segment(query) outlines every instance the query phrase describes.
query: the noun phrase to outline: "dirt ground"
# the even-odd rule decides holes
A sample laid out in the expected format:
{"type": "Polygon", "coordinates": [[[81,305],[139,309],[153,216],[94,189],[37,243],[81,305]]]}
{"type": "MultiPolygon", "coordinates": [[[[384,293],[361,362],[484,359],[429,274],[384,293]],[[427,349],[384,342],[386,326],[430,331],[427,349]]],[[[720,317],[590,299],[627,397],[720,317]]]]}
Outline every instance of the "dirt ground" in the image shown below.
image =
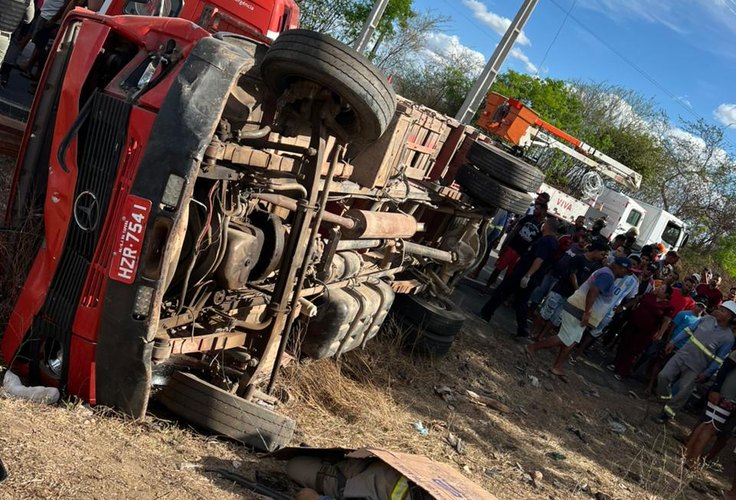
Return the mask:
{"type": "MultiPolygon", "coordinates": [[[[285,369],[278,386],[286,403],[281,410],[299,423],[294,445],[358,447],[369,446],[422,454],[451,465],[501,499],[634,498],[718,498],[733,478],[732,442],[723,452],[720,467],[688,473],[681,466],[682,447],[677,438],[686,434],[696,417],[686,416],[673,426],[656,425],[651,419],[660,406],[642,397],[640,383],[619,383],[605,370],[606,354],[593,354],[592,359],[568,368],[567,383],[547,375],[553,353],[541,353],[536,363],[528,365],[511,335],[514,331],[509,311],[499,311],[490,326],[474,316],[486,297],[476,288],[463,285],[453,298],[469,313],[466,323],[449,356],[439,361],[412,358],[401,351],[395,337],[396,326],[392,323],[364,350],[351,352],[339,359],[292,365],[285,369]],[[472,400],[467,391],[477,394],[487,405],[472,400]],[[416,429],[427,428],[426,436],[416,429]]],[[[0,486],[0,498],[263,498],[208,470],[219,467],[254,480],[257,471],[279,478],[284,464],[258,455],[234,443],[201,434],[183,424],[152,416],[144,422],[130,421],[102,408],[90,410],[72,401],[51,407],[0,398],[0,456],[11,474],[0,486]]],[[[0,179],[7,179],[13,162],[0,158],[0,179]]]]}
{"type": "MultiPolygon", "coordinates": [[[[639,384],[622,385],[601,367],[602,359],[570,367],[567,383],[550,377],[545,370],[552,356],[542,354],[536,364],[528,366],[511,336],[510,314],[501,314],[491,327],[469,314],[465,329],[448,357],[439,361],[417,360],[402,353],[391,335],[393,324],[365,350],[347,354],[342,358],[287,367],[279,385],[288,401],[283,410],[299,423],[294,443],[316,446],[378,447],[425,455],[451,464],[501,499],[544,498],[717,498],[733,476],[729,446],[723,454],[726,471],[702,470],[688,474],[680,467],[681,446],[676,437],[685,433],[694,418],[666,427],[650,421],[658,406],[628,392],[642,388],[639,384]],[[466,394],[467,389],[486,397],[492,407],[476,404],[466,394]],[[425,437],[415,429],[419,421],[429,431],[425,437]],[[461,446],[449,444],[459,438],[461,446]]],[[[0,398],[0,454],[11,474],[0,487],[0,498],[119,498],[124,497],[153,498],[260,497],[204,469],[219,466],[254,479],[256,471],[281,471],[282,463],[262,458],[233,443],[204,436],[185,426],[151,417],[148,422],[131,422],[101,408],[91,411],[78,404],[67,403],[53,408],[0,398]]],[[[466,287],[456,297],[470,313],[483,297],[466,287]]]]}

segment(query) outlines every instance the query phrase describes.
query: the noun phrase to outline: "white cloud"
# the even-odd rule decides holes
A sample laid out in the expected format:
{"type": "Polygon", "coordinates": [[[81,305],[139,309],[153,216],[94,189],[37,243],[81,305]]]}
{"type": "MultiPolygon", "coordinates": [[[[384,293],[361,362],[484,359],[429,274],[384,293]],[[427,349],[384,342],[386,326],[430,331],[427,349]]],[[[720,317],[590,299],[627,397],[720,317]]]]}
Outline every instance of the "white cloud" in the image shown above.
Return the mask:
{"type": "Polygon", "coordinates": [[[717,107],[714,113],[715,118],[723,125],[728,126],[736,124],[736,104],[723,103],[717,107]]]}
{"type": "MultiPolygon", "coordinates": [[[[511,19],[499,15],[493,12],[488,10],[487,6],[479,0],[462,0],[464,5],[472,11],[474,17],[488,27],[490,27],[498,36],[503,36],[511,24],[511,19]]],[[[538,68],[533,64],[528,56],[519,47],[513,47],[509,54],[512,57],[518,60],[523,64],[526,71],[530,73],[539,73],[538,68]]],[[[522,30],[514,45],[531,46],[531,41],[522,30]]]]}
{"type": "Polygon", "coordinates": [[[531,73],[538,73],[538,69],[531,61],[527,55],[523,53],[520,49],[516,48],[512,48],[509,54],[513,57],[521,61],[524,65],[526,70],[531,73]]]}
{"type": "MultiPolygon", "coordinates": [[[[487,6],[479,0],[463,0],[463,4],[473,12],[474,17],[490,28],[500,36],[503,36],[511,24],[511,19],[506,18],[488,10],[487,6]]],[[[532,44],[529,39],[522,31],[517,39],[517,43],[521,45],[528,46],[532,44]]]]}
{"type": "Polygon", "coordinates": [[[462,44],[458,36],[437,32],[432,32],[427,37],[426,42],[425,53],[429,58],[439,61],[463,61],[469,73],[473,75],[479,74],[482,70],[486,61],[486,57],[480,52],[470,48],[462,44]]]}

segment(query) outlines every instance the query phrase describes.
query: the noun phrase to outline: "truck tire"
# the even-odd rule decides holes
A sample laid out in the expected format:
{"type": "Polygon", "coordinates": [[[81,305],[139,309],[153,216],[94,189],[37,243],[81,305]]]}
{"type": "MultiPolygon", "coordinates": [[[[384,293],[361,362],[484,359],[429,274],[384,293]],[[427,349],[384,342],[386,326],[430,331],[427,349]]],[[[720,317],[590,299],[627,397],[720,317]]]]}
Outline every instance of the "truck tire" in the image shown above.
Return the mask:
{"type": "Polygon", "coordinates": [[[532,197],[526,192],[518,191],[504,185],[480,171],[477,167],[469,164],[464,164],[459,170],[455,180],[463,189],[467,194],[483,204],[506,210],[512,213],[519,214],[525,213],[527,209],[532,202],[532,197]]]}
{"type": "Polygon", "coordinates": [[[461,310],[449,301],[431,301],[416,295],[399,294],[395,299],[393,309],[405,321],[421,329],[439,336],[453,336],[461,330],[464,323],[465,317],[461,310]]]}
{"type": "Polygon", "coordinates": [[[537,192],[544,181],[545,175],[541,170],[506,152],[497,147],[483,142],[475,141],[468,150],[467,161],[474,165],[484,173],[511,188],[526,192],[537,192]]]}
{"type": "Polygon", "coordinates": [[[295,422],[287,417],[283,416],[228,392],[205,381],[189,373],[175,372],[158,396],[160,402],[171,411],[195,425],[243,443],[261,451],[274,451],[287,445],[292,439],[295,428],[295,422]]]}
{"type": "Polygon", "coordinates": [[[414,334],[407,337],[407,341],[404,348],[411,353],[420,356],[424,356],[437,359],[445,356],[448,354],[455,339],[455,336],[443,336],[432,333],[425,330],[421,330],[414,328],[414,334]]]}
{"type": "Polygon", "coordinates": [[[348,141],[373,142],[381,136],[393,118],[396,108],[396,95],[386,77],[365,57],[348,46],[326,35],[307,30],[298,29],[284,32],[273,43],[264,57],[260,69],[264,81],[279,95],[295,81],[306,80],[314,82],[331,90],[344,101],[343,109],[335,119],[347,136],[342,138],[348,141]]]}

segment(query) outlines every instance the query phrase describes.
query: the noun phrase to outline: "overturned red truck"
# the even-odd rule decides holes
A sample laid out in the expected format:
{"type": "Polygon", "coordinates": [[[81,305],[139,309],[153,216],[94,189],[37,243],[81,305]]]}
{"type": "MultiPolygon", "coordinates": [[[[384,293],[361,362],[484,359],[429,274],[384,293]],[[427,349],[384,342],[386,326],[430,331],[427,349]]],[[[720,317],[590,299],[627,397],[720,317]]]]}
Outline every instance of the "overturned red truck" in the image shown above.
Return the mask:
{"type": "Polygon", "coordinates": [[[358,53],[327,36],[297,28],[298,7],[292,1],[192,2],[121,0],[104,5],[105,16],[77,8],[63,22],[38,87],[20,152],[6,217],[10,225],[36,228],[39,235],[23,287],[2,340],[3,360],[30,383],[51,385],[91,403],[112,406],[140,418],[152,397],[193,423],[262,449],[272,450],[290,441],[295,423],[273,411],[272,389],[285,354],[316,359],[335,356],[362,346],[377,334],[391,309],[407,326],[409,340],[418,350],[435,356],[446,353],[463,324],[463,315],[446,299],[453,286],[484,252],[487,215],[495,206],[523,213],[542,180],[540,171],[515,175],[520,160],[479,140],[476,130],[396,96],[386,78],[358,53]]]}

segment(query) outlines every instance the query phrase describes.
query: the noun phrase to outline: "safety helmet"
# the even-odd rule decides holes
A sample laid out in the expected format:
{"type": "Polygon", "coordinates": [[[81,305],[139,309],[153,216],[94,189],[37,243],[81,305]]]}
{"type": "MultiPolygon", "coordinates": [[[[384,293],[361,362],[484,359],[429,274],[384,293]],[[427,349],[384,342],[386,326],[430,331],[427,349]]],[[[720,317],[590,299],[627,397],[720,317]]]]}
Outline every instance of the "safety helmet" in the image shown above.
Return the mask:
{"type": "Polygon", "coordinates": [[[735,318],[736,316],[736,302],[729,300],[722,303],[721,306],[722,307],[730,311],[735,318]]]}

